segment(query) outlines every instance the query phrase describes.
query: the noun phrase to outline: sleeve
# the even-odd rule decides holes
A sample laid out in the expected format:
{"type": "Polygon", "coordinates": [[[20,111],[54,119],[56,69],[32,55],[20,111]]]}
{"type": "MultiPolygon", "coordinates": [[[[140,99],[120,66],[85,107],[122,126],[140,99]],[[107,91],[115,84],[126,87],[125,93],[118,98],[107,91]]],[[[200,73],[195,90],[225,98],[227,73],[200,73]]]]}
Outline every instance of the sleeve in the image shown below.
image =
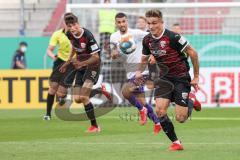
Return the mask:
{"type": "Polygon", "coordinates": [[[54,32],[50,39],[49,44],[49,45],[54,46],[56,46],[58,43],[58,39],[57,32],[54,32]]]}
{"type": "Polygon", "coordinates": [[[142,55],[149,56],[147,55],[151,55],[150,49],[149,48],[146,42],[146,39],[143,39],[142,44],[143,48],[142,49],[142,55]]]}
{"type": "Polygon", "coordinates": [[[188,45],[189,44],[185,37],[179,34],[174,34],[172,40],[172,44],[175,49],[179,52],[182,53],[184,50],[188,45]]]}
{"type": "Polygon", "coordinates": [[[87,48],[89,52],[90,54],[91,52],[91,54],[96,52],[100,52],[100,48],[95,39],[93,35],[91,35],[93,34],[89,32],[88,36],[87,37],[88,41],[87,48]]]}
{"type": "Polygon", "coordinates": [[[110,39],[110,49],[112,50],[117,48],[117,44],[114,40],[114,38],[113,34],[111,34],[110,39]]]}

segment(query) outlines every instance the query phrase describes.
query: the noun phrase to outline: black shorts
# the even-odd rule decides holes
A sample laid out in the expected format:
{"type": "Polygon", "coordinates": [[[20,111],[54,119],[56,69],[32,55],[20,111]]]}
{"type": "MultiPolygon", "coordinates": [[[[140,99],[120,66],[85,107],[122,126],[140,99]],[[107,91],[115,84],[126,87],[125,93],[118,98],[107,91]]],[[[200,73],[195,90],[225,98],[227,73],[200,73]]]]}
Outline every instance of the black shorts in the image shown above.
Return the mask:
{"type": "Polygon", "coordinates": [[[92,81],[94,85],[95,84],[96,84],[98,80],[100,71],[100,65],[98,65],[80,69],[78,70],[74,67],[71,62],[67,68],[65,74],[63,78],[63,81],[61,81],[60,85],[67,87],[69,87],[73,85],[74,79],[75,81],[74,86],[82,86],[85,80],[88,79],[92,81]]]}
{"type": "Polygon", "coordinates": [[[168,99],[172,102],[174,102],[178,105],[186,107],[188,107],[188,97],[191,90],[191,84],[190,86],[191,78],[189,74],[183,77],[173,78],[168,78],[164,77],[158,80],[155,85],[156,89],[155,90],[155,98],[164,98],[168,99]]]}
{"type": "Polygon", "coordinates": [[[60,83],[60,82],[64,76],[64,73],[61,73],[59,70],[59,68],[66,62],[64,61],[59,58],[58,58],[54,61],[53,65],[52,72],[50,76],[50,80],[51,82],[55,82],[60,83]]]}

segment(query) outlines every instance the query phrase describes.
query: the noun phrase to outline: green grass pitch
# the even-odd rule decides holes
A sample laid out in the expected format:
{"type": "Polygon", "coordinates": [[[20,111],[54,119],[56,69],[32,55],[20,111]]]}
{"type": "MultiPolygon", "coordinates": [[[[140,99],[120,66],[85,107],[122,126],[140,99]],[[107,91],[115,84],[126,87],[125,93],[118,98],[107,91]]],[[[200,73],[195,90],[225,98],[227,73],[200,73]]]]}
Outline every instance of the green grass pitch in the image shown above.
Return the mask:
{"type": "Polygon", "coordinates": [[[167,151],[170,142],[162,131],[159,135],[152,135],[153,124],[149,121],[145,126],[140,126],[135,118],[129,120],[118,118],[125,113],[137,114],[136,109],[127,107],[125,108],[118,108],[107,114],[97,119],[103,131],[97,134],[88,134],[84,132],[89,125],[89,122],[70,122],[59,120],[55,115],[51,121],[43,121],[42,116],[45,110],[0,110],[0,160],[7,160],[77,160],[149,160],[158,159],[175,160],[179,159],[184,160],[240,160],[240,108],[225,108],[205,109],[201,112],[193,112],[192,119],[183,124],[180,124],[173,120],[176,132],[183,144],[185,149],[184,151],[173,152],[167,151]]]}

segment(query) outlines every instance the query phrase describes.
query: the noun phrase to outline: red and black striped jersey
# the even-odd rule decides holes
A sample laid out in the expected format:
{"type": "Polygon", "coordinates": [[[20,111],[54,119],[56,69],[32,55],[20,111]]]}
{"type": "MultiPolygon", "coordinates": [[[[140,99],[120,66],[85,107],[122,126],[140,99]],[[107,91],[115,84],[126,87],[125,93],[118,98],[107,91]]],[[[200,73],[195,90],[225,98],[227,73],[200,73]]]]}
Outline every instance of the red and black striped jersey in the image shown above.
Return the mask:
{"type": "Polygon", "coordinates": [[[82,32],[80,36],[78,37],[77,37],[73,35],[68,31],[66,34],[69,39],[70,40],[74,51],[76,52],[78,60],[82,61],[87,59],[90,58],[90,57],[92,53],[96,53],[100,54],[100,50],[99,46],[96,41],[92,33],[88,30],[84,28],[82,28],[82,32]]]}
{"type": "Polygon", "coordinates": [[[164,76],[171,77],[181,77],[187,75],[189,71],[189,63],[188,63],[186,54],[182,53],[188,44],[188,41],[182,36],[176,33],[166,29],[165,29],[160,37],[155,37],[150,33],[144,37],[143,42],[143,47],[142,54],[144,55],[148,55],[152,54],[155,58],[158,64],[165,65],[168,69],[168,73],[164,76]]]}

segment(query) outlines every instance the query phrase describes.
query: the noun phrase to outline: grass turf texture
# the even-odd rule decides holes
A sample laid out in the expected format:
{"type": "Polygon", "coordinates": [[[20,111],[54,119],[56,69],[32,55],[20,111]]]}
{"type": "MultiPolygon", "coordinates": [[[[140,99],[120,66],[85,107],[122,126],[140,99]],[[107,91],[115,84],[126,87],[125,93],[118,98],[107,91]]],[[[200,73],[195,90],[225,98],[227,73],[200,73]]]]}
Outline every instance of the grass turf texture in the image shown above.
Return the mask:
{"type": "Polygon", "coordinates": [[[135,118],[131,121],[119,118],[119,115],[123,115],[126,113],[137,114],[136,108],[126,108],[118,108],[107,114],[97,119],[103,131],[98,134],[88,134],[84,132],[89,125],[89,122],[72,122],[60,121],[55,115],[51,121],[43,121],[42,116],[45,110],[0,110],[0,160],[37,160],[41,159],[48,160],[73,160],[77,159],[82,160],[134,160],[161,159],[174,160],[178,159],[191,160],[235,160],[239,159],[240,141],[240,108],[210,109],[205,109],[201,112],[194,112],[191,119],[184,124],[180,124],[173,120],[175,127],[176,133],[183,143],[185,151],[174,152],[166,151],[170,143],[163,131],[158,135],[152,135],[153,125],[149,120],[146,126],[140,126],[135,118]]]}

